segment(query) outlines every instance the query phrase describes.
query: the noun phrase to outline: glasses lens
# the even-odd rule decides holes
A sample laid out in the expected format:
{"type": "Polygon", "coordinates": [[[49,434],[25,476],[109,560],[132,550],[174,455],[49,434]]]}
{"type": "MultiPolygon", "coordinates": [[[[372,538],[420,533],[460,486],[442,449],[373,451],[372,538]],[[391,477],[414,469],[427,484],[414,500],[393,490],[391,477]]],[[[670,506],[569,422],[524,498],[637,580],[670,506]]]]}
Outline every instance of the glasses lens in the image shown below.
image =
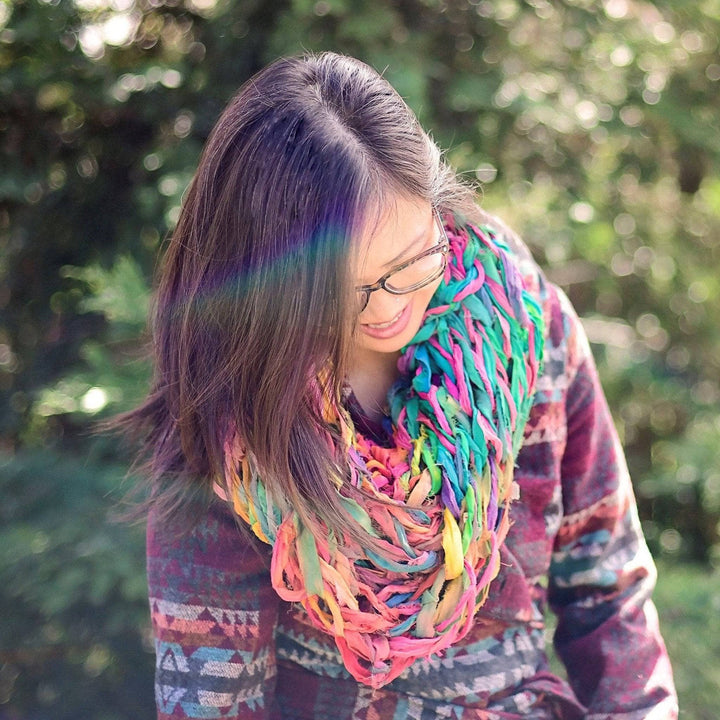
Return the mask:
{"type": "Polygon", "coordinates": [[[444,271],[445,255],[443,248],[439,249],[420,258],[394,273],[386,279],[385,285],[390,291],[399,292],[409,291],[421,287],[437,278],[444,271]]]}

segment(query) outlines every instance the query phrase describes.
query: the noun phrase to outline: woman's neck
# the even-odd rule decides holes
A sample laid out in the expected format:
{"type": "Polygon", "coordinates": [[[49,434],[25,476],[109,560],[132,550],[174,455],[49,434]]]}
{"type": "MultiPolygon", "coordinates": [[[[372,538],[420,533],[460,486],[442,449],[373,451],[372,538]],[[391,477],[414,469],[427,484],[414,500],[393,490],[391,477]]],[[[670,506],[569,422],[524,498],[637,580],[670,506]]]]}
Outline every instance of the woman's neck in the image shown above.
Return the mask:
{"type": "Polygon", "coordinates": [[[369,352],[361,350],[353,356],[348,377],[349,383],[355,396],[368,418],[376,422],[382,419],[386,412],[386,402],[388,392],[400,375],[396,364],[401,352],[391,353],[381,353],[369,352]]]}

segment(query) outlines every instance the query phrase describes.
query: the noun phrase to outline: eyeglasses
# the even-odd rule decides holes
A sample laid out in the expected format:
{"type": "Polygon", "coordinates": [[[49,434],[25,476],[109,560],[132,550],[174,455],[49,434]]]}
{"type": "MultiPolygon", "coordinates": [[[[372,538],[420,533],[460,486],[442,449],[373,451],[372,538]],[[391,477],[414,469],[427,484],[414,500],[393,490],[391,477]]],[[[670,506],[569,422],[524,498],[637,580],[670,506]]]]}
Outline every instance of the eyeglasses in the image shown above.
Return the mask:
{"type": "Polygon", "coordinates": [[[382,288],[387,292],[394,295],[400,295],[413,292],[426,286],[441,276],[445,270],[449,248],[449,241],[439,214],[433,210],[435,222],[440,231],[440,237],[437,244],[391,269],[373,284],[356,286],[358,313],[363,312],[368,305],[371,293],[382,288]]]}

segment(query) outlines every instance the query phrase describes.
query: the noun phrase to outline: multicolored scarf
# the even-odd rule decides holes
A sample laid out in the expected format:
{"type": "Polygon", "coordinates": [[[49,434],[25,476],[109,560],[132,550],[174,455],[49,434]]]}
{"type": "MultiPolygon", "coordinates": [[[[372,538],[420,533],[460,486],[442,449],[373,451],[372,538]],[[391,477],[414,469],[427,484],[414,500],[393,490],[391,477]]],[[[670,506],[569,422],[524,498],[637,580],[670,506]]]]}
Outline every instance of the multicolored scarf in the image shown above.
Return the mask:
{"type": "Polygon", "coordinates": [[[303,605],[312,624],[333,636],[348,671],[360,682],[379,688],[394,679],[415,660],[443,650],[466,635],[499,569],[499,550],[509,528],[508,508],[515,492],[512,469],[529,412],[543,349],[542,317],[538,306],[524,288],[522,278],[501,238],[490,227],[452,227],[447,228],[451,249],[446,273],[429,306],[423,324],[398,361],[401,377],[389,394],[393,446],[385,448],[357,431],[346,409],[326,404],[324,415],[340,432],[349,462],[349,480],[368,500],[359,504],[338,486],[339,497],[350,515],[378,542],[378,552],[362,547],[350,539],[337,540],[331,532],[315,535],[285,503],[273,501],[236,437],[227,442],[225,487],[230,488],[235,509],[261,540],[272,546],[271,580],[280,598],[303,605]]]}

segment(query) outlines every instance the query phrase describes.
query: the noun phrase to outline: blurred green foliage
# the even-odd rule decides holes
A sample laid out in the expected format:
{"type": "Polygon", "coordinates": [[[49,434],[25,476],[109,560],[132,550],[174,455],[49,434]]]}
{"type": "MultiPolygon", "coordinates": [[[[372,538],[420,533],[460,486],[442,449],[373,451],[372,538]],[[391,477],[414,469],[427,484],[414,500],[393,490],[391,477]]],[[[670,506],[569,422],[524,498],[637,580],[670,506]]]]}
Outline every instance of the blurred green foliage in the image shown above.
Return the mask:
{"type": "Polygon", "coordinates": [[[113,459],[113,452],[102,451],[99,444],[83,460],[55,451],[21,452],[11,459],[4,458],[0,467],[0,491],[4,500],[0,509],[0,611],[3,621],[0,637],[0,717],[40,720],[72,720],[82,717],[104,720],[150,717],[153,665],[147,622],[147,589],[143,566],[144,538],[139,529],[107,524],[107,513],[118,500],[118,479],[125,472],[113,459]]]}
{"type": "MultiPolygon", "coordinates": [[[[151,654],[141,638],[146,618],[141,538],[135,530],[106,523],[129,458],[114,442],[90,437],[90,421],[137,403],[150,375],[142,351],[150,278],[165,236],[171,230],[201,147],[221,109],[245,79],[277,55],[330,48],[358,56],[386,73],[462,174],[480,183],[484,202],[524,235],[551,278],[565,288],[585,322],[630,464],[648,539],[655,554],[664,558],[720,565],[720,329],[720,182],[719,1],[623,0],[0,0],[0,482],[3,498],[0,544],[3,624],[0,633],[0,717],[148,717],[151,654]]],[[[661,602],[695,604],[699,618],[713,608],[687,592],[661,602]]],[[[691,686],[698,673],[687,673],[683,691],[699,703],[709,696],[691,686]]],[[[709,718],[697,703],[684,717],[709,718]]]]}
{"type": "Polygon", "coordinates": [[[697,566],[668,565],[661,562],[659,566],[659,579],[655,597],[659,610],[661,626],[670,656],[673,660],[675,681],[681,703],[680,717],[695,720],[715,720],[720,696],[720,608],[720,578],[717,571],[711,572],[697,566]]]}

